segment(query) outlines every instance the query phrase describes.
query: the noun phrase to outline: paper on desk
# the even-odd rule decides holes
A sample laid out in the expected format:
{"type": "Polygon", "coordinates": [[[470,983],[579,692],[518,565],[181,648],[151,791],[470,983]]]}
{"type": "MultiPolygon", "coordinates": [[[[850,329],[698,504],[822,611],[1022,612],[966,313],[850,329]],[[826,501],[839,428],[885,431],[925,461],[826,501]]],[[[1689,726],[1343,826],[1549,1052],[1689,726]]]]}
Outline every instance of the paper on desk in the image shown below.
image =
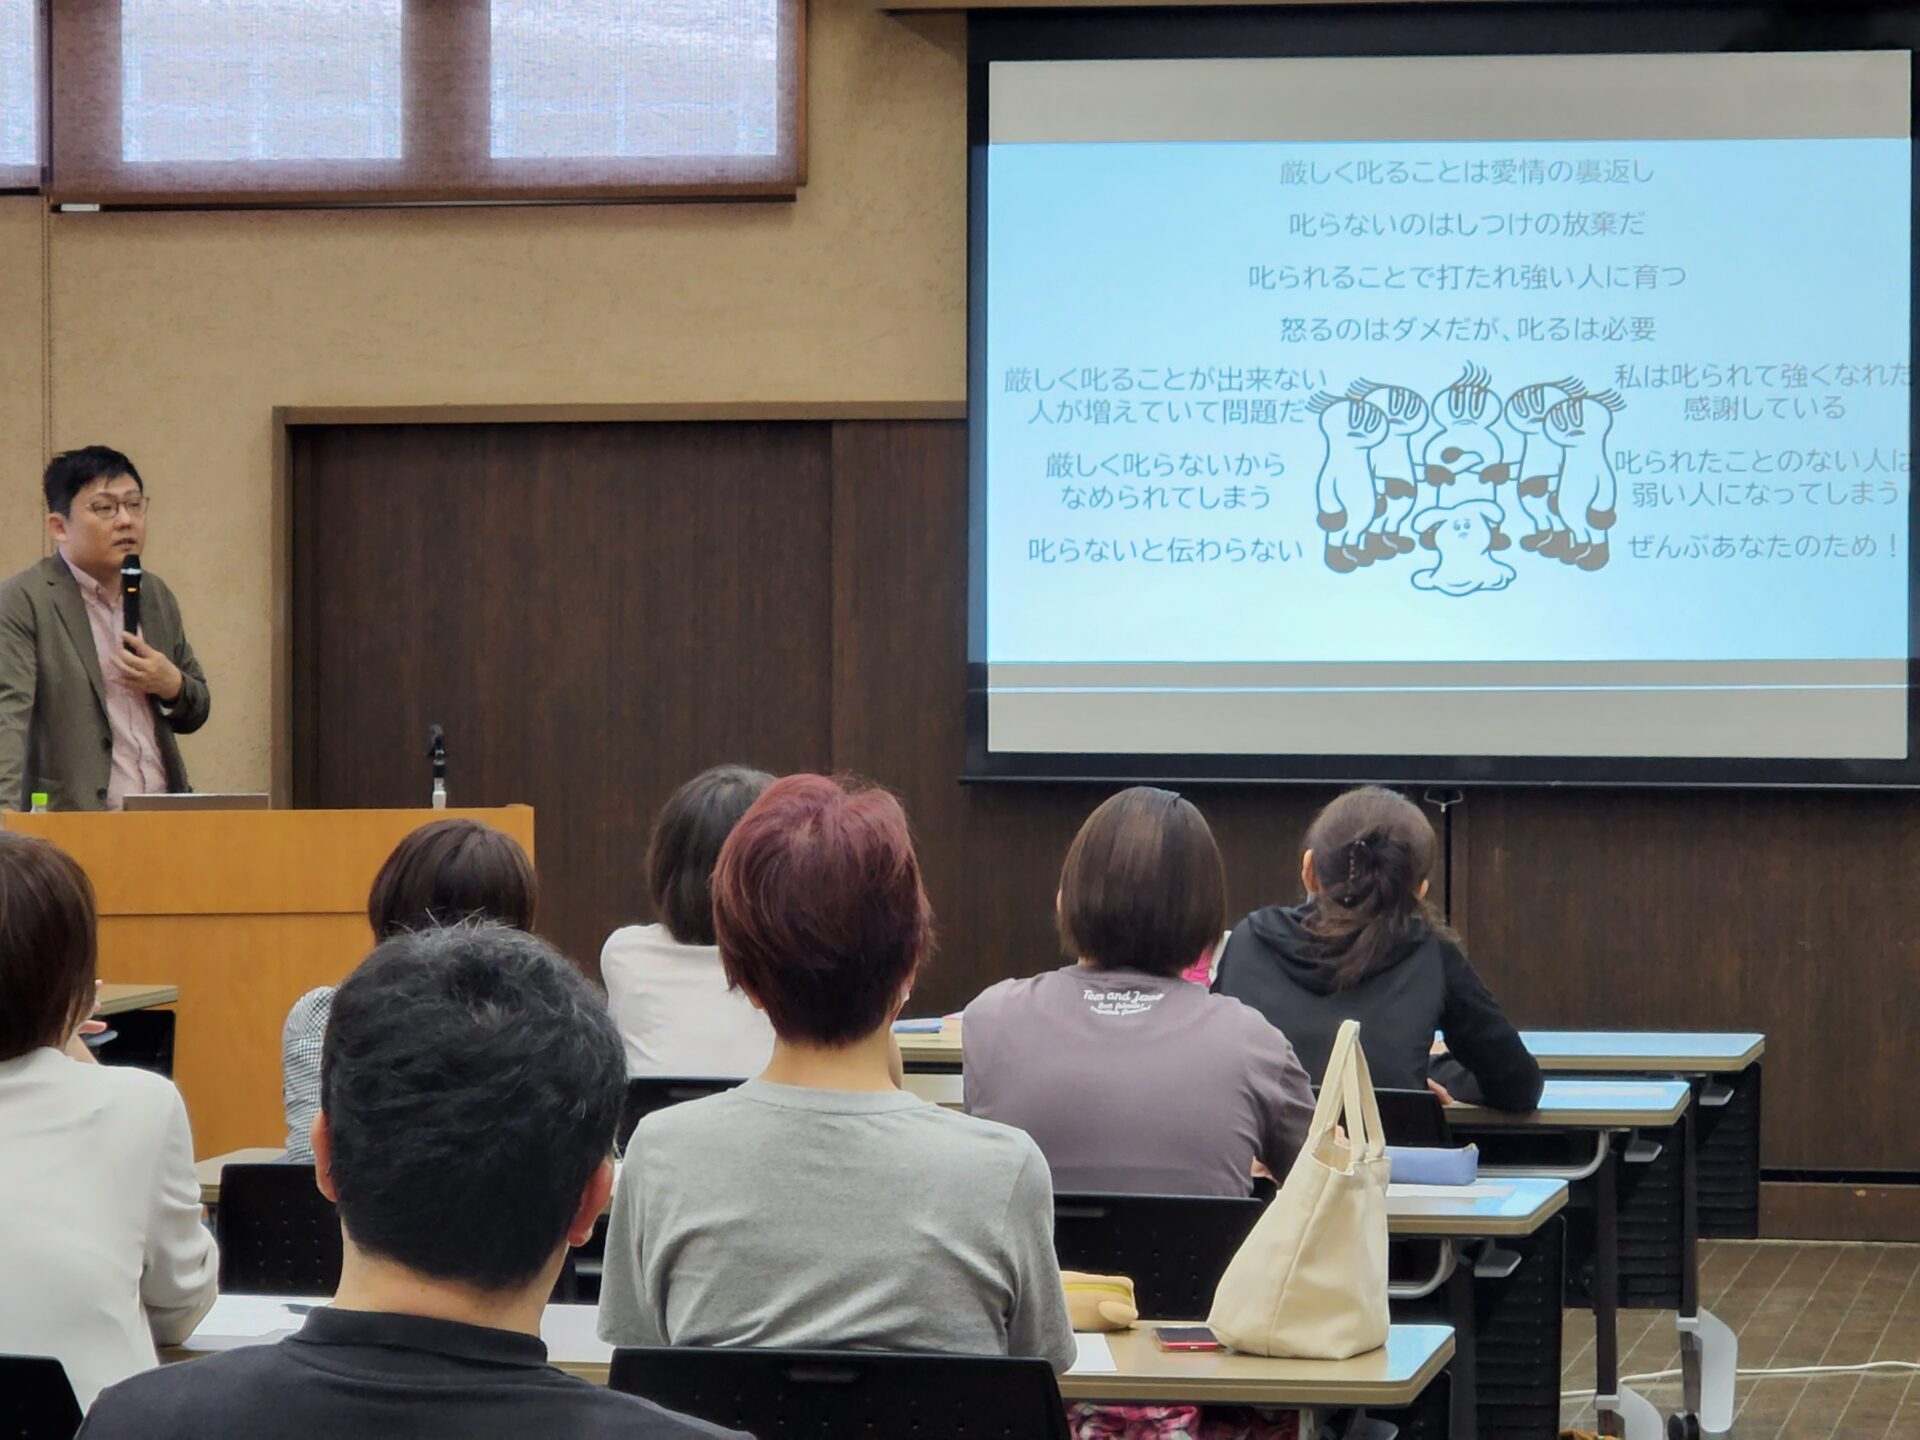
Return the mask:
{"type": "Polygon", "coordinates": [[[1078,1349],[1078,1355],[1069,1373],[1080,1374],[1117,1374],[1117,1366],[1105,1333],[1076,1333],[1075,1338],[1078,1349]]]}
{"type": "Polygon", "coordinates": [[[1468,1185],[1439,1185],[1393,1182],[1388,1187],[1388,1199],[1404,1197],[1409,1198],[1450,1199],[1462,1201],[1472,1201],[1507,1198],[1516,1191],[1513,1185],[1477,1181],[1468,1185]]]}
{"type": "Polygon", "coordinates": [[[597,1336],[597,1306],[578,1304],[549,1304],[543,1314],[541,1328],[542,1339],[548,1349],[548,1360],[555,1365],[574,1364],[605,1364],[611,1361],[613,1347],[597,1336]]]}
{"type": "Polygon", "coordinates": [[[288,1309],[289,1304],[313,1308],[325,1302],[284,1296],[222,1295],[203,1319],[188,1343],[188,1347],[195,1350],[229,1348],[221,1342],[245,1343],[296,1331],[305,1323],[305,1311],[288,1309]]]}

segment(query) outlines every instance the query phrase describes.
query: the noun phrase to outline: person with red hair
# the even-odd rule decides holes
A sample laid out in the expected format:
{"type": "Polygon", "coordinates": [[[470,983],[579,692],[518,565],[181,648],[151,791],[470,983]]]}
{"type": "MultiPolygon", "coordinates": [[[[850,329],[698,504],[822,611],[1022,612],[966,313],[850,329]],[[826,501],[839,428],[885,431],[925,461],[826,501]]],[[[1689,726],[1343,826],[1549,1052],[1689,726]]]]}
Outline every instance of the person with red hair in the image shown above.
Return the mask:
{"type": "Polygon", "coordinates": [[[890,1030],[931,947],[932,921],[904,811],[889,792],[817,775],[793,775],[772,784],[738,822],[722,848],[713,878],[715,933],[727,978],[769,1017],[776,1039],[768,1067],[734,1091],[653,1113],[634,1132],[612,1204],[599,1313],[600,1336],[616,1345],[740,1345],[1039,1355],[1063,1372],[1077,1355],[1052,1244],[1052,1182],[1042,1153],[1024,1132],[937,1107],[896,1088],[890,1030]]]}

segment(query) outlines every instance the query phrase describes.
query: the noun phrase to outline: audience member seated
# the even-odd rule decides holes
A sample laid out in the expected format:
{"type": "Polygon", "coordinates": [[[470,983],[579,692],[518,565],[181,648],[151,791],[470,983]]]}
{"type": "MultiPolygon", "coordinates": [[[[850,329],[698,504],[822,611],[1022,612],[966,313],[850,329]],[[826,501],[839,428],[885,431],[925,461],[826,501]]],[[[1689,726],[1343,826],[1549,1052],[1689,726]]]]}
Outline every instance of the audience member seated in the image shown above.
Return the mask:
{"type": "Polygon", "coordinates": [[[1052,1243],[1052,1191],[1044,1158],[1026,1134],[934,1106],[895,1088],[891,1029],[931,944],[931,917],[904,813],[892,795],[809,774],[776,780],[726,839],[713,880],[715,928],[726,975],[769,1015],[776,1039],[767,1069],[735,1090],[651,1114],[635,1130],[612,1207],[600,1302],[600,1335],[613,1343],[852,1348],[1041,1356],[1063,1371],[1076,1354],[1052,1243]]]}
{"type": "Polygon", "coordinates": [[[725,838],[774,777],[745,767],[725,766],[708,770],[683,785],[665,805],[655,823],[645,862],[650,897],[659,923],[621,927],[608,938],[601,954],[601,972],[632,1076],[745,1076],[759,1073],[771,1056],[774,1034],[765,1014],[730,984],[713,935],[711,876],[725,838]]]}
{"type": "MultiPolygon", "coordinates": [[[[537,882],[531,862],[520,845],[506,834],[471,819],[446,819],[424,825],[403,839],[384,863],[369,892],[368,915],[375,945],[397,934],[474,919],[492,920],[531,933],[537,907],[537,882]]],[[[297,999],[283,1025],[283,1108],[287,1129],[286,1156],[289,1161],[312,1161],[309,1134],[319,1105],[322,1046],[335,989],[322,985],[297,999]]]]}
{"type": "Polygon", "coordinates": [[[0,832],[0,1352],[59,1358],[83,1409],[104,1387],[156,1364],[155,1344],[175,1343],[189,1334],[216,1297],[216,1249],[201,1219],[188,1116],[172,1082],[139,1069],[98,1067],[76,1033],[94,1006],[97,927],[92,887],[76,863],[45,841],[0,832]]]}
{"type": "Polygon", "coordinates": [[[1322,810],[1308,831],[1301,873],[1309,898],[1302,906],[1261,908],[1236,925],[1215,972],[1214,989],[1252,1004],[1289,1035],[1309,1069],[1323,1070],[1341,1021],[1357,1018],[1374,1085],[1389,1088],[1432,1088],[1442,1096],[1514,1111],[1533,1110],[1543,1087],[1539,1067],[1427,898],[1437,845],[1431,825],[1419,807],[1395,792],[1369,787],[1345,793],[1322,810]],[[1436,1029],[1445,1036],[1445,1053],[1434,1052],[1436,1029]]]}
{"type": "Polygon", "coordinates": [[[339,1207],[345,1257],[337,1296],[282,1343],[241,1348],[153,1371],[103,1393],[83,1432],[91,1440],[187,1440],[203,1436],[358,1437],[467,1440],[476,1436],[651,1437],[738,1436],[549,1368],[540,1334],[542,1312],[568,1249],[588,1237],[612,1187],[611,1145],[625,1087],[620,1042],[596,992],[562,957],[533,937],[497,924],[475,922],[389,938],[337,989],[324,1042],[321,1110],[311,1129],[318,1185],[339,1207]]]}
{"type": "Polygon", "coordinates": [[[964,1014],[965,1094],[969,1113],[1018,1126],[1033,1136],[1050,1163],[1054,1186],[1063,1191],[1244,1196],[1250,1192],[1255,1163],[1284,1176],[1303,1140],[1314,1108],[1309,1080],[1286,1037],[1252,1008],[1188,982],[1181,974],[1218,938],[1225,920],[1225,883],[1221,855],[1205,819],[1191,803],[1166,790],[1138,786],[1111,797],[1090,815],[1068,852],[1058,887],[1057,916],[1063,947],[1078,963],[1029,978],[1000,981],[971,1002],[964,1014]]]}

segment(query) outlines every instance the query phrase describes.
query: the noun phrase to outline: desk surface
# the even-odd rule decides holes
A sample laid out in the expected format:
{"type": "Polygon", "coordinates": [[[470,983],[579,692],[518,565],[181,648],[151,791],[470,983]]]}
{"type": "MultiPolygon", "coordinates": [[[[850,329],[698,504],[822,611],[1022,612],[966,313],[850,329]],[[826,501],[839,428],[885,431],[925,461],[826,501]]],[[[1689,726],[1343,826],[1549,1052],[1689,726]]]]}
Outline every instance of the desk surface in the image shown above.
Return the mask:
{"type": "Polygon", "coordinates": [[[1387,1195],[1389,1233],[1398,1237],[1424,1236],[1469,1239],[1529,1236],[1567,1204],[1568,1188],[1563,1180],[1537,1177],[1485,1177],[1468,1186],[1415,1186],[1390,1184],[1387,1195]]]}
{"type": "Polygon", "coordinates": [[[1149,1330],[1154,1321],[1142,1320],[1135,1329],[1107,1335],[1116,1368],[1113,1373],[1069,1373],[1058,1378],[1062,1395],[1067,1400],[1145,1403],[1204,1403],[1276,1406],[1357,1406],[1388,1408],[1411,1404],[1453,1356],[1454,1332],[1447,1326],[1394,1325],[1383,1349],[1345,1361],[1286,1360],[1216,1352],[1169,1352],[1158,1349],[1149,1330]]]}
{"type": "MultiPolygon", "coordinates": [[[[1532,1030],[1522,1032],[1522,1037],[1545,1071],[1562,1073],[1669,1072],[1680,1074],[1738,1073],[1757,1062],[1765,1052],[1765,1036],[1750,1032],[1700,1032],[1532,1030]]],[[[953,1069],[963,1062],[961,1023],[955,1017],[936,1033],[901,1033],[897,1037],[905,1065],[953,1069]]]]}
{"type": "Polygon", "coordinates": [[[1711,1074],[1740,1072],[1757,1062],[1765,1051],[1765,1035],[1745,1032],[1563,1031],[1523,1031],[1522,1038],[1546,1072],[1670,1072],[1678,1074],[1711,1074]]]}
{"type": "Polygon", "coordinates": [[[1517,1114],[1479,1106],[1457,1105],[1447,1108],[1447,1118],[1454,1129],[1622,1130],[1644,1127],[1659,1128],[1675,1124],[1686,1110],[1691,1094],[1690,1086],[1683,1080],[1548,1079],[1537,1111],[1517,1114]]]}
{"type": "MultiPolygon", "coordinates": [[[[272,1343],[300,1329],[309,1310],[328,1302],[310,1297],[222,1295],[185,1344],[160,1349],[161,1361],[171,1363],[248,1345],[272,1343]]],[[[613,1348],[597,1338],[597,1308],[591,1305],[549,1305],[542,1316],[542,1336],[555,1367],[599,1384],[606,1383],[613,1348]]]]}
{"type": "Polygon", "coordinates": [[[157,984],[125,984],[103,983],[98,988],[98,1014],[105,1016],[152,1007],[176,1003],[180,997],[176,986],[157,984]]]}
{"type": "MultiPolygon", "coordinates": [[[[1277,1360],[1253,1356],[1162,1352],[1143,1323],[1140,1329],[1106,1336],[1116,1367],[1114,1373],[1068,1374],[1059,1378],[1063,1397],[1084,1399],[1229,1403],[1283,1406],[1325,1405],[1391,1407],[1411,1403],[1450,1359],[1454,1351],[1453,1331],[1447,1326],[1394,1326],[1385,1348],[1344,1362],[1277,1360]]],[[[271,1343],[299,1329],[313,1300],[294,1297],[222,1295],[185,1344],[161,1350],[161,1359],[170,1363],[253,1344],[271,1343]]],[[[554,1366],[595,1383],[606,1383],[613,1349],[596,1336],[596,1306],[548,1305],[542,1319],[542,1335],[554,1366]]]]}

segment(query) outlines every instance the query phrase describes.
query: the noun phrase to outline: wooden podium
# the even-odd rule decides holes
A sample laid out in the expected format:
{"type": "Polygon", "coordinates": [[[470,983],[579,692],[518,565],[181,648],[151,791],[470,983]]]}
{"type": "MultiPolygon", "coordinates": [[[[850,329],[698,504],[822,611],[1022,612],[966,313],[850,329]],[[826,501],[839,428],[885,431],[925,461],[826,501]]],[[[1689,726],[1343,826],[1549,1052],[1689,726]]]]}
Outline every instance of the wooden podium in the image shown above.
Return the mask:
{"type": "Polygon", "coordinates": [[[273,811],[5,814],[4,828],[49,839],[83,865],[95,887],[100,915],[100,978],[106,981],[168,983],[179,989],[175,1077],[188,1105],[197,1157],[283,1142],[281,1031],[290,1006],[308,988],[340,981],[373,947],[365,909],[372,879],[398,841],[419,826],[449,815],[477,819],[509,834],[534,854],[534,811],[525,805],[486,810],[273,811]]]}

